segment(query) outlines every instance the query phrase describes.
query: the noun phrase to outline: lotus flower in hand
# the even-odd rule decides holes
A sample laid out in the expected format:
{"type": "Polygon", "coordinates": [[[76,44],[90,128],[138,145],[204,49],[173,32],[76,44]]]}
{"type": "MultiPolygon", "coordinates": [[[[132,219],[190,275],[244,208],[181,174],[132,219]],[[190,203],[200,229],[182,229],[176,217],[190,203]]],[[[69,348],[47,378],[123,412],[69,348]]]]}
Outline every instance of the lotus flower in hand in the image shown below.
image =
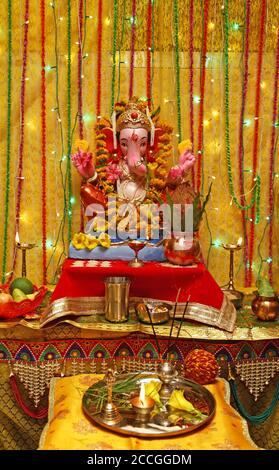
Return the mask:
{"type": "Polygon", "coordinates": [[[107,175],[107,179],[112,182],[114,182],[118,180],[118,178],[122,176],[122,171],[116,163],[114,163],[110,162],[107,167],[106,171],[107,175]]]}

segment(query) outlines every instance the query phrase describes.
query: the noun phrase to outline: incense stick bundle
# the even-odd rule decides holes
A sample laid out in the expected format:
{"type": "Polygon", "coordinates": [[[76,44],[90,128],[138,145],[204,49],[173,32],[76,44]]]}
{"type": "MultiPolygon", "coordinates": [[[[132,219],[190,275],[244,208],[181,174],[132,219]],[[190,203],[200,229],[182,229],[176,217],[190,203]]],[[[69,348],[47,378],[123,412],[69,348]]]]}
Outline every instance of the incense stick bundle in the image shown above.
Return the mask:
{"type": "MultiPolygon", "coordinates": [[[[177,341],[179,337],[180,332],[182,324],[182,323],[184,320],[187,310],[191,295],[189,295],[185,305],[184,309],[180,323],[177,334],[176,339],[175,341],[177,341]]],[[[173,342],[172,344],[168,346],[167,352],[174,346],[175,342],[173,342]]]]}
{"type": "Polygon", "coordinates": [[[166,353],[167,354],[170,348],[170,343],[172,335],[173,328],[176,315],[177,306],[179,297],[181,290],[181,288],[179,288],[177,294],[175,303],[174,312],[173,314],[171,327],[169,336],[168,341],[168,343],[166,353]]]}
{"type": "Polygon", "coordinates": [[[159,358],[161,358],[161,353],[159,344],[158,340],[154,326],[150,312],[148,305],[147,304],[145,305],[146,307],[149,318],[150,323],[152,327],[152,329],[156,344],[159,355],[159,358]]]}

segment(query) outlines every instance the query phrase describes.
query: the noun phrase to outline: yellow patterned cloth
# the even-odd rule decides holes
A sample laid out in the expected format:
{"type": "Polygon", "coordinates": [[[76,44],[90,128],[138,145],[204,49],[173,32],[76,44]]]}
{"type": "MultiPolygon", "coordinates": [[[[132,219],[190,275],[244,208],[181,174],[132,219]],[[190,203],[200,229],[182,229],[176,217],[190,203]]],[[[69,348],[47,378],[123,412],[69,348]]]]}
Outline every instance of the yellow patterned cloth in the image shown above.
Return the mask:
{"type": "Polygon", "coordinates": [[[153,439],[126,437],[94,426],[84,415],[82,409],[82,397],[87,388],[104,376],[101,375],[81,374],[81,375],[58,379],[52,379],[50,390],[50,397],[49,420],[41,436],[39,450],[186,450],[254,450],[259,448],[250,439],[246,423],[229,404],[229,391],[228,384],[223,379],[219,379],[214,383],[206,387],[214,395],[216,402],[216,413],[209,425],[194,433],[171,438],[153,439]]]}

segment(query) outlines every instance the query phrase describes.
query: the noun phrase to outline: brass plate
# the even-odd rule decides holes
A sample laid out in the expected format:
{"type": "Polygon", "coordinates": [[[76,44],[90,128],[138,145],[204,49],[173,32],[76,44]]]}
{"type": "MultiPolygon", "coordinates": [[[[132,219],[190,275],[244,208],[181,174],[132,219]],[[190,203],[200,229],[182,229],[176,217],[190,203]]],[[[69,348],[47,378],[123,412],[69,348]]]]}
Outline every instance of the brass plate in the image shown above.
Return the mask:
{"type": "MultiPolygon", "coordinates": [[[[83,411],[88,418],[95,424],[119,434],[128,435],[132,437],[153,438],[159,438],[172,437],[193,432],[208,424],[212,419],[215,413],[216,405],[215,399],[211,393],[203,386],[182,377],[176,378],[177,384],[176,388],[183,389],[184,387],[186,396],[189,394],[203,401],[207,405],[209,413],[207,417],[204,420],[197,424],[190,424],[181,428],[181,429],[170,430],[170,427],[165,427],[163,433],[161,428],[157,430],[147,425],[149,432],[143,432],[138,427],[134,427],[133,424],[135,421],[135,416],[132,409],[119,409],[119,410],[123,417],[123,424],[122,422],[117,425],[109,425],[102,421],[100,412],[97,412],[92,397],[92,392],[96,386],[102,384],[105,388],[106,386],[105,380],[100,381],[90,387],[83,395],[82,404],[83,411]],[[124,428],[128,425],[130,430],[124,428]]],[[[154,373],[143,373],[138,374],[138,382],[140,387],[141,381],[155,380],[159,380],[158,374],[154,373]]],[[[137,374],[127,374],[119,376],[118,381],[123,380],[137,374]]],[[[150,424],[155,422],[151,420],[150,424]]]]}

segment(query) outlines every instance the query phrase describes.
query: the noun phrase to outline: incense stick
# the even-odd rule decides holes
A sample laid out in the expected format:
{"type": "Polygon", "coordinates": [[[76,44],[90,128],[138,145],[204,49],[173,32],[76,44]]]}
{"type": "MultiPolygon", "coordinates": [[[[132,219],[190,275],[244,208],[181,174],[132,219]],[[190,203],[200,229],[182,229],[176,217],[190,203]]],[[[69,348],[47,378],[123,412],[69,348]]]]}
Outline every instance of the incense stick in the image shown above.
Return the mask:
{"type": "Polygon", "coordinates": [[[177,341],[180,333],[180,332],[182,324],[182,323],[184,320],[185,315],[187,310],[191,295],[189,295],[185,305],[182,317],[180,323],[178,330],[177,336],[176,339],[177,341]]]}
{"type": "Polygon", "coordinates": [[[169,336],[167,350],[166,349],[166,354],[168,353],[170,345],[171,338],[174,324],[176,314],[177,306],[178,301],[181,290],[181,288],[179,288],[177,294],[175,303],[174,312],[173,314],[171,327],[169,336]]]}
{"type": "Polygon", "coordinates": [[[149,309],[147,304],[145,304],[148,314],[150,323],[152,327],[153,333],[155,340],[159,355],[159,358],[161,358],[161,353],[158,340],[156,334],[154,326],[149,309]]]}

